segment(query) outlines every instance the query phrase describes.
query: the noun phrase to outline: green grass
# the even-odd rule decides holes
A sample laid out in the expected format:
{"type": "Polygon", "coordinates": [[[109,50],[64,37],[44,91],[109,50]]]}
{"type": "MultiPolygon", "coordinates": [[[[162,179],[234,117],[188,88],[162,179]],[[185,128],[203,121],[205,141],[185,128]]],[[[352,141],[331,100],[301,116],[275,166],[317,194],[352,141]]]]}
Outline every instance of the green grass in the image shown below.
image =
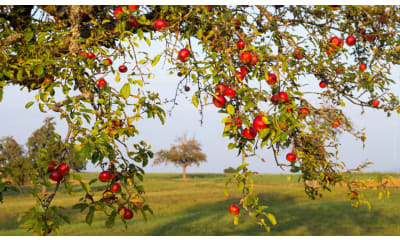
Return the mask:
{"type": "MultiPolygon", "coordinates": [[[[261,228],[248,216],[241,212],[238,226],[233,224],[233,218],[228,212],[228,207],[238,202],[239,194],[233,185],[229,190],[231,196],[227,197],[223,194],[224,185],[228,175],[220,174],[189,174],[187,181],[182,181],[179,174],[147,174],[144,184],[146,191],[146,198],[154,212],[147,224],[140,215],[129,221],[128,229],[118,220],[114,228],[108,229],[104,227],[105,216],[100,213],[96,213],[94,222],[90,228],[85,222],[85,215],[71,208],[78,200],[82,196],[82,192],[77,192],[75,196],[70,196],[63,190],[57,193],[54,204],[66,207],[65,211],[70,217],[72,223],[64,226],[61,231],[60,235],[148,235],[152,236],[177,235],[282,235],[290,236],[303,235],[400,235],[400,187],[390,187],[391,198],[378,201],[377,192],[366,190],[362,192],[370,201],[372,208],[370,212],[364,204],[355,209],[346,198],[346,188],[337,186],[332,192],[325,192],[323,198],[318,200],[309,200],[305,194],[303,186],[298,181],[298,175],[255,175],[255,191],[259,193],[261,203],[269,206],[269,211],[277,217],[278,224],[272,227],[270,233],[266,232],[261,228]]],[[[18,214],[34,205],[34,199],[25,191],[19,194],[10,193],[5,196],[4,203],[0,205],[0,235],[31,235],[31,233],[19,228],[18,214]]],[[[97,177],[97,173],[85,173],[82,178],[87,179],[97,177]]],[[[373,177],[374,174],[360,174],[357,178],[364,179],[368,177],[373,177]]],[[[103,183],[97,182],[93,189],[103,190],[103,183]]],[[[400,175],[390,174],[396,178],[400,175]]],[[[75,186],[78,191],[80,186],[75,186]]]]}

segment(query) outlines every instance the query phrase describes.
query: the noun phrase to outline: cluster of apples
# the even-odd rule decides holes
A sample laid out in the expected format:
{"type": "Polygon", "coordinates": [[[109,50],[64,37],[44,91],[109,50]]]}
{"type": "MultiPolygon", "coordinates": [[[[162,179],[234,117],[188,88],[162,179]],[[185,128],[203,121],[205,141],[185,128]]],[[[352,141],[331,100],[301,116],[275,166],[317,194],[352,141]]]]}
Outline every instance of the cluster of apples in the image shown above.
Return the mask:
{"type": "MultiPolygon", "coordinates": [[[[112,199],[116,196],[114,195],[118,193],[121,191],[121,185],[116,181],[118,181],[120,177],[118,172],[115,174],[111,172],[106,170],[107,171],[102,171],[99,175],[99,181],[109,183],[106,190],[103,193],[103,200],[107,201],[112,199]]],[[[131,219],[133,216],[133,212],[131,209],[127,208],[124,206],[120,206],[118,210],[119,214],[125,219],[131,219]]]]}
{"type": "Polygon", "coordinates": [[[66,163],[61,163],[61,164],[57,166],[58,165],[54,162],[52,160],[49,164],[47,171],[50,175],[50,179],[54,180],[52,181],[60,182],[64,177],[68,175],[70,170],[69,165],[68,167],[66,163]]]}

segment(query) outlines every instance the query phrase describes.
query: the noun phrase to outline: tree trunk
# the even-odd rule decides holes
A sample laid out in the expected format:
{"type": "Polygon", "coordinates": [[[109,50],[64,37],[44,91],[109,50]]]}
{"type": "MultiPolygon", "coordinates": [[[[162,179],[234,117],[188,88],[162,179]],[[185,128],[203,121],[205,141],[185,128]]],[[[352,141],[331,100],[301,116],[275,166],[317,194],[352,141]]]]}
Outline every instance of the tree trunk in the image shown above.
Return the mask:
{"type": "Polygon", "coordinates": [[[188,166],[184,165],[183,166],[183,174],[182,179],[185,180],[186,180],[186,167],[188,166]]]}

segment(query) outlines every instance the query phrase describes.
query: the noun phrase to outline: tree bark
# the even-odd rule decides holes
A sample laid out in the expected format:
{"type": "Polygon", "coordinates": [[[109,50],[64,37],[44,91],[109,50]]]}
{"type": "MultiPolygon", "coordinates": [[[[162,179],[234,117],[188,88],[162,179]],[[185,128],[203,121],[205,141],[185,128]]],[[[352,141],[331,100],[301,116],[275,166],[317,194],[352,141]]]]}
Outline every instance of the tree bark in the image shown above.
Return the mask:
{"type": "Polygon", "coordinates": [[[188,166],[184,165],[183,166],[183,174],[182,179],[185,180],[186,180],[186,167],[188,166]]]}

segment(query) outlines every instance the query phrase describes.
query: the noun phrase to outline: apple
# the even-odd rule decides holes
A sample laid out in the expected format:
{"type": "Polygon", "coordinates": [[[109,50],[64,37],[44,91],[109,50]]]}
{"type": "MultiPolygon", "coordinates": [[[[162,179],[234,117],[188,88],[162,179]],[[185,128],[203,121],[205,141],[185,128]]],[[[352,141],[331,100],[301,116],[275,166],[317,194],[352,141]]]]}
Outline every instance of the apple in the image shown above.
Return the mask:
{"type": "Polygon", "coordinates": [[[123,214],[124,218],[125,219],[132,219],[133,215],[133,214],[132,210],[125,208],[124,211],[124,216],[123,214]]]}
{"type": "Polygon", "coordinates": [[[278,96],[274,94],[271,98],[272,103],[274,104],[278,104],[279,101],[279,97],[278,96]]]}
{"type": "Polygon", "coordinates": [[[275,84],[277,82],[277,78],[275,74],[273,73],[268,73],[267,83],[271,85],[275,84]]]}
{"type": "Polygon", "coordinates": [[[138,9],[140,5],[128,5],[128,9],[131,11],[138,9]]]}
{"type": "Polygon", "coordinates": [[[238,127],[240,127],[242,124],[242,119],[239,117],[235,117],[234,120],[235,125],[238,127]]]}
{"type": "Polygon", "coordinates": [[[245,64],[250,63],[252,56],[249,52],[243,52],[240,57],[240,60],[243,61],[241,62],[245,64]]]}
{"type": "Polygon", "coordinates": [[[53,181],[57,181],[58,182],[62,180],[63,176],[57,171],[52,171],[50,175],[50,177],[53,181]]]}
{"type": "Polygon", "coordinates": [[[257,116],[253,121],[253,128],[258,132],[259,132],[264,129],[268,127],[268,125],[264,123],[263,118],[263,116],[261,115],[257,116]]]}
{"type": "Polygon", "coordinates": [[[118,183],[114,183],[111,187],[111,191],[114,193],[116,193],[120,191],[120,184],[118,183]]]}
{"type": "Polygon", "coordinates": [[[304,116],[308,115],[309,110],[307,109],[309,108],[304,107],[300,109],[299,112],[300,115],[304,115],[304,116]]]}
{"type": "Polygon", "coordinates": [[[103,79],[98,80],[98,86],[101,88],[108,83],[102,78],[103,79]]]}
{"type": "Polygon", "coordinates": [[[230,122],[225,122],[225,126],[233,124],[230,122]]]}
{"type": "Polygon", "coordinates": [[[351,191],[352,195],[355,197],[359,196],[358,195],[358,193],[354,191],[351,191]]]}
{"type": "Polygon", "coordinates": [[[245,75],[244,73],[240,72],[236,72],[237,79],[238,78],[241,80],[243,80],[245,75]]]}
{"type": "Polygon", "coordinates": [[[236,93],[236,91],[235,90],[231,88],[227,88],[225,91],[225,95],[231,98],[235,97],[236,93]]]}
{"type": "Polygon", "coordinates": [[[300,47],[297,47],[294,52],[296,58],[298,59],[302,59],[304,56],[304,49],[300,47]]]}
{"type": "Polygon", "coordinates": [[[54,171],[55,167],[56,169],[57,164],[55,162],[51,161],[52,162],[49,162],[48,166],[47,173],[54,171]]]}
{"type": "Polygon", "coordinates": [[[246,128],[244,129],[243,133],[243,137],[247,138],[248,139],[254,139],[256,137],[257,133],[257,131],[252,127],[248,128],[250,129],[246,128]]]}
{"type": "Polygon", "coordinates": [[[70,169],[66,164],[67,163],[61,163],[57,169],[58,172],[63,176],[67,175],[68,174],[70,169]]]}
{"type": "Polygon", "coordinates": [[[128,28],[133,29],[137,27],[138,25],[138,23],[135,17],[131,17],[130,21],[127,21],[126,23],[127,27],[130,27],[128,28]]]}
{"type": "Polygon", "coordinates": [[[178,54],[178,59],[179,57],[180,61],[185,62],[189,60],[191,54],[189,50],[185,48],[183,49],[181,49],[178,54]]]}
{"type": "Polygon", "coordinates": [[[238,206],[234,205],[231,205],[229,208],[229,212],[234,215],[235,215],[239,214],[240,210],[238,206]]]}
{"type": "Polygon", "coordinates": [[[372,42],[375,40],[376,36],[377,35],[369,34],[367,36],[367,41],[372,42]]]}
{"type": "Polygon", "coordinates": [[[288,153],[286,156],[286,160],[290,162],[292,162],[296,160],[296,155],[292,153],[288,153]]]}
{"type": "Polygon", "coordinates": [[[319,85],[320,87],[321,88],[325,88],[327,85],[326,81],[320,81],[319,85]]]}
{"type": "Polygon", "coordinates": [[[50,84],[53,80],[53,78],[51,77],[47,77],[44,79],[44,83],[46,84],[50,84]]]}
{"type": "Polygon", "coordinates": [[[380,101],[377,99],[376,99],[372,101],[372,105],[375,107],[378,107],[380,105],[380,101]]]}
{"type": "Polygon", "coordinates": [[[184,86],[184,90],[187,92],[190,91],[190,87],[188,86],[184,86]]]}
{"type": "Polygon", "coordinates": [[[91,59],[95,59],[95,54],[92,52],[86,54],[87,58],[91,59]]]}
{"type": "Polygon", "coordinates": [[[278,95],[279,99],[283,102],[286,102],[288,100],[288,96],[286,92],[280,92],[278,95]]]}
{"type": "Polygon", "coordinates": [[[337,47],[342,47],[343,45],[343,40],[336,36],[335,36],[331,38],[329,42],[337,47]]]}
{"type": "Polygon", "coordinates": [[[127,67],[125,65],[121,65],[121,67],[120,65],[118,69],[119,71],[119,72],[123,73],[127,72],[127,67]]]}
{"type": "Polygon", "coordinates": [[[249,67],[245,66],[247,65],[243,65],[240,67],[240,71],[244,74],[248,74],[250,70],[249,67]]]}
{"type": "Polygon", "coordinates": [[[99,174],[99,179],[100,181],[105,182],[111,179],[111,173],[108,171],[104,171],[99,174]]]}
{"type": "Polygon", "coordinates": [[[258,56],[255,54],[251,54],[250,65],[256,65],[259,60],[258,56]]]}
{"type": "Polygon", "coordinates": [[[123,13],[123,9],[121,8],[116,8],[114,11],[114,16],[116,19],[120,19],[123,13]]]}
{"type": "Polygon", "coordinates": [[[340,126],[341,122],[340,124],[340,121],[336,120],[332,123],[332,127],[335,128],[339,126],[340,126]]]}
{"type": "Polygon", "coordinates": [[[225,92],[227,88],[227,86],[223,84],[217,84],[215,88],[216,93],[220,95],[225,95],[225,92]]]}
{"type": "Polygon", "coordinates": [[[237,19],[233,19],[235,20],[232,20],[232,25],[237,28],[241,26],[241,21],[237,19]]]}
{"type": "Polygon", "coordinates": [[[365,71],[367,67],[365,63],[361,63],[359,66],[359,70],[361,71],[365,71]]]}
{"type": "Polygon", "coordinates": [[[106,64],[111,65],[112,64],[112,60],[110,58],[106,58],[104,61],[106,64]]]}
{"type": "Polygon", "coordinates": [[[217,107],[220,108],[224,106],[225,106],[226,102],[226,100],[224,96],[222,95],[217,95],[219,96],[214,96],[212,102],[213,100],[213,104],[217,107]]]}
{"type": "Polygon", "coordinates": [[[168,25],[166,21],[162,19],[157,19],[154,24],[154,27],[159,30],[163,29],[167,27],[168,27],[168,25]]]}
{"type": "Polygon", "coordinates": [[[244,48],[245,47],[245,43],[241,38],[237,43],[237,47],[240,49],[244,48]]]}
{"type": "Polygon", "coordinates": [[[350,36],[347,37],[346,40],[347,45],[351,46],[355,45],[356,41],[356,38],[355,37],[350,35],[350,36]]]}

